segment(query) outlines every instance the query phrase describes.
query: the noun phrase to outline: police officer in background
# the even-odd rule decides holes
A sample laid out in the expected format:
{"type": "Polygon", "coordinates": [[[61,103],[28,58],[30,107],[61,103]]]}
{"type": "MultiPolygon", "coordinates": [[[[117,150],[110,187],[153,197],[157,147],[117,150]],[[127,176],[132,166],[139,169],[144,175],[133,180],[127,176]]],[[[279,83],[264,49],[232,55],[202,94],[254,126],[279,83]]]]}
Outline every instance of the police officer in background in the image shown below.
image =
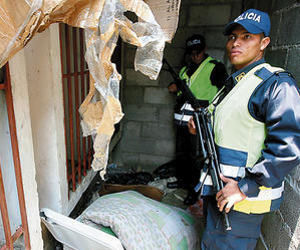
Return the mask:
{"type": "MultiPolygon", "coordinates": [[[[185,66],[181,69],[179,75],[180,79],[185,80],[191,91],[204,107],[208,106],[217,92],[222,88],[225,80],[228,77],[224,64],[205,53],[206,47],[205,39],[202,35],[196,34],[186,39],[186,54],[189,58],[189,60],[185,66]]],[[[193,204],[197,201],[198,197],[194,189],[199,180],[200,170],[195,164],[196,151],[197,151],[196,143],[197,141],[195,136],[189,133],[187,125],[188,121],[193,114],[193,109],[190,104],[187,103],[185,97],[178,89],[176,83],[172,83],[168,86],[169,92],[177,94],[177,98],[175,110],[175,123],[177,128],[176,135],[176,156],[175,165],[177,182],[168,183],[168,188],[175,188],[182,187],[188,189],[188,194],[184,201],[184,204],[189,205],[193,204]]]]}
{"type": "MultiPolygon", "coordinates": [[[[254,9],[249,9],[226,26],[224,34],[228,36],[226,47],[229,59],[236,71],[227,79],[235,84],[233,89],[224,97],[213,102],[210,108],[213,113],[214,134],[224,183],[224,188],[208,199],[206,225],[201,244],[203,249],[255,249],[260,230],[262,220],[265,213],[278,209],[283,198],[284,184],[284,178],[292,169],[300,164],[300,95],[295,79],[287,72],[282,69],[274,67],[264,61],[263,52],[270,42],[270,20],[268,14],[254,9]],[[226,232],[220,212],[224,210],[228,215],[232,230],[226,232]]],[[[193,121],[188,123],[191,132],[195,133],[193,121]]]]}

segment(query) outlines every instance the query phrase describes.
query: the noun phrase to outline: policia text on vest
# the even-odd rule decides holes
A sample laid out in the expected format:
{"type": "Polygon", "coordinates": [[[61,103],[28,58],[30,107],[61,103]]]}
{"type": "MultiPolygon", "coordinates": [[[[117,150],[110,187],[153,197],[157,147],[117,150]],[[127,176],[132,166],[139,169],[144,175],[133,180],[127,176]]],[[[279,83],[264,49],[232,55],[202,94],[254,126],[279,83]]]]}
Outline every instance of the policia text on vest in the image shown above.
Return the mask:
{"type": "MultiPolygon", "coordinates": [[[[201,101],[197,100],[184,81],[180,79],[176,73],[166,59],[163,59],[163,62],[168,66],[168,70],[172,76],[178,88],[182,93],[187,102],[192,106],[195,111],[193,117],[195,124],[200,147],[201,151],[199,155],[201,156],[200,164],[206,169],[207,169],[207,173],[203,180],[195,187],[195,191],[198,193],[202,188],[208,173],[211,177],[213,186],[216,192],[220,191],[224,186],[224,185],[220,177],[221,170],[220,169],[220,165],[218,161],[216,149],[212,132],[211,121],[211,117],[210,112],[206,109],[201,106],[201,101]]],[[[227,215],[223,209],[224,222],[226,230],[231,230],[230,222],[227,215]]]]}

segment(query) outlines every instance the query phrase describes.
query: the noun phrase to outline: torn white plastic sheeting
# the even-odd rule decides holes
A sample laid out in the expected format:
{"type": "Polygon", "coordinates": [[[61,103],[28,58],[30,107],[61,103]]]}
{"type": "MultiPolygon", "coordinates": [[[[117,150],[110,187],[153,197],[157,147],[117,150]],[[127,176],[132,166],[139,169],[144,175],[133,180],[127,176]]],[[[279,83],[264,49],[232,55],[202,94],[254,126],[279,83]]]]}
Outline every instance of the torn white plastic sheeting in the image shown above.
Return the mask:
{"type": "Polygon", "coordinates": [[[147,4],[141,0],[13,0],[3,0],[0,4],[0,31],[0,62],[1,66],[19,50],[23,48],[36,32],[41,32],[48,27],[51,23],[60,22],[85,29],[85,36],[87,52],[85,56],[91,76],[89,93],[79,109],[82,119],[81,123],[84,136],[92,135],[94,139],[94,159],[92,164],[93,170],[102,170],[100,176],[104,176],[108,158],[109,144],[114,131],[114,124],[118,123],[123,116],[119,99],[119,84],[121,77],[117,71],[115,65],[111,63],[111,57],[114,51],[119,36],[126,42],[138,47],[135,58],[135,68],[152,79],[156,79],[162,66],[162,60],[165,41],[169,41],[176,31],[178,19],[180,0],[161,0],[158,7],[164,6],[170,12],[164,16],[165,20],[160,20],[161,11],[157,11],[157,21],[149,6],[155,6],[156,0],[147,0],[147,4]],[[140,20],[134,23],[123,14],[128,11],[134,12],[140,20]],[[164,31],[158,23],[162,24],[164,31]],[[172,19],[169,18],[172,13],[172,19]]]}
{"type": "Polygon", "coordinates": [[[99,31],[89,30],[86,31],[86,39],[87,49],[86,56],[91,76],[91,90],[87,98],[80,107],[80,113],[83,119],[82,124],[83,131],[85,136],[90,135],[94,135],[94,159],[92,164],[93,170],[101,170],[101,176],[104,176],[108,158],[109,144],[114,131],[114,124],[118,123],[123,116],[118,98],[119,98],[119,86],[120,76],[116,69],[115,65],[109,61],[116,45],[119,36],[120,34],[123,40],[139,47],[136,53],[135,63],[136,69],[147,75],[152,79],[156,79],[160,70],[165,42],[164,34],[155,20],[150,9],[141,1],[125,1],[113,0],[111,1],[106,1],[103,7],[103,15],[100,16],[99,31]],[[133,24],[124,14],[128,10],[134,11],[143,20],[133,24]],[[101,110],[103,111],[101,115],[95,116],[95,112],[101,112],[95,106],[102,106],[101,110]],[[137,11],[136,4],[142,4],[141,11],[137,11]],[[91,117],[96,118],[91,121],[91,117]]]}

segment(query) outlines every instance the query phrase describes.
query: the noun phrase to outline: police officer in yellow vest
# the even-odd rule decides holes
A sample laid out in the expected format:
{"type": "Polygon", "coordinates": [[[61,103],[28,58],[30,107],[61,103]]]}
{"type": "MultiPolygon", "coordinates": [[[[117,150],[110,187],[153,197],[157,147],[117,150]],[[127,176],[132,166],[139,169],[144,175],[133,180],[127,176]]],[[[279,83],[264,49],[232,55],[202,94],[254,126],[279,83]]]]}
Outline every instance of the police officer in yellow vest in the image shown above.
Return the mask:
{"type": "MultiPolygon", "coordinates": [[[[204,37],[198,33],[189,37],[186,41],[186,54],[189,56],[190,60],[180,71],[179,76],[182,80],[185,80],[191,91],[201,104],[205,107],[210,103],[218,91],[218,90],[222,88],[227,77],[227,73],[224,64],[206,54],[206,42],[204,37]]],[[[175,110],[174,118],[177,129],[176,134],[176,159],[175,163],[177,182],[168,184],[169,188],[182,186],[188,189],[189,192],[184,202],[187,205],[193,204],[197,200],[198,196],[194,190],[194,186],[198,183],[200,173],[199,169],[196,168],[194,159],[196,154],[196,137],[189,134],[187,124],[194,111],[190,104],[187,103],[183,94],[178,92],[178,89],[175,83],[171,83],[168,88],[170,92],[177,92],[177,102],[175,110]]]]}
{"type": "MultiPolygon", "coordinates": [[[[287,72],[280,68],[273,67],[263,59],[263,52],[270,42],[270,20],[268,14],[254,9],[249,9],[226,26],[224,34],[228,36],[226,47],[229,59],[236,71],[227,80],[234,82],[234,88],[225,96],[220,94],[209,108],[213,114],[213,127],[222,175],[225,187],[216,194],[208,197],[207,207],[206,228],[201,242],[202,249],[254,249],[260,233],[261,222],[265,213],[278,209],[283,198],[284,184],[284,178],[290,170],[300,164],[300,95],[295,79],[287,72]],[[220,211],[227,212],[232,227],[232,231],[226,231],[222,219],[220,211]]],[[[190,131],[194,133],[194,123],[189,122],[190,131]]],[[[206,183],[208,188],[210,183],[208,178],[206,183]]],[[[203,189],[209,192],[209,188],[203,189]]]]}

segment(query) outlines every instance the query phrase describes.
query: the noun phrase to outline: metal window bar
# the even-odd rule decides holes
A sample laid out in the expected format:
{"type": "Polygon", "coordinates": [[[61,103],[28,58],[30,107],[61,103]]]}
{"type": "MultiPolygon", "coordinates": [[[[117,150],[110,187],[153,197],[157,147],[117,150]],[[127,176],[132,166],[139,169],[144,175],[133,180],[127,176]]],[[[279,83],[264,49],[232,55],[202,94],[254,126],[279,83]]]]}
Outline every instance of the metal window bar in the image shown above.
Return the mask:
{"type": "Polygon", "coordinates": [[[86,176],[88,170],[91,169],[91,164],[93,155],[92,140],[90,136],[86,138],[82,136],[80,124],[79,107],[88,93],[89,89],[89,73],[84,58],[85,49],[84,44],[84,34],[82,29],[71,27],[65,24],[60,24],[60,33],[61,55],[63,85],[64,107],[65,136],[66,144],[67,160],[66,164],[67,168],[67,174],[69,190],[75,191],[77,185],[81,183],[83,176],[86,176]]]}
{"type": "Polygon", "coordinates": [[[19,209],[21,217],[21,224],[15,233],[11,234],[10,222],[7,208],[7,204],[3,179],[1,168],[0,164],[0,206],[3,225],[5,238],[5,245],[1,247],[1,250],[8,249],[13,249],[13,243],[24,234],[25,249],[27,250],[31,249],[27,218],[25,203],[20,161],[18,145],[15,120],[13,104],[10,80],[9,66],[6,63],[5,70],[5,74],[4,81],[0,83],[0,90],[5,91],[5,95],[7,110],[8,119],[9,123],[10,137],[12,149],[13,160],[15,175],[17,191],[18,195],[19,209]]]}

